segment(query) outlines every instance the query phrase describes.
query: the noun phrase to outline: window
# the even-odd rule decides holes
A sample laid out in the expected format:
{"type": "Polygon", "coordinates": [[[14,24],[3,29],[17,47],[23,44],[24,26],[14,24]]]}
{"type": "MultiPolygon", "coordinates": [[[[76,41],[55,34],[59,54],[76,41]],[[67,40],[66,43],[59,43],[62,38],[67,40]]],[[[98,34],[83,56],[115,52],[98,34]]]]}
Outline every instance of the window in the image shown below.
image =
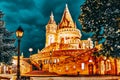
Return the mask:
{"type": "Polygon", "coordinates": [[[81,69],[84,70],[85,68],[85,63],[81,63],[81,69]]]}
{"type": "Polygon", "coordinates": [[[57,59],[54,59],[54,63],[56,64],[57,63],[57,59]]]}
{"type": "Polygon", "coordinates": [[[59,60],[61,59],[57,59],[57,62],[61,61],[59,60]]]}
{"type": "Polygon", "coordinates": [[[44,63],[45,64],[47,64],[47,60],[45,58],[44,63]]]}
{"type": "Polygon", "coordinates": [[[110,60],[107,60],[106,65],[106,69],[107,71],[111,70],[111,67],[110,60]]]}
{"type": "Polygon", "coordinates": [[[47,60],[46,58],[46,64],[50,63],[49,62],[48,58],[47,60]]]}
{"type": "Polygon", "coordinates": [[[50,36],[50,43],[53,43],[54,41],[53,36],[50,36]]]}
{"type": "Polygon", "coordinates": [[[55,36],[51,35],[49,37],[49,45],[54,42],[54,37],[55,36]]]}
{"type": "Polygon", "coordinates": [[[101,71],[103,72],[105,69],[104,61],[101,61],[101,71]]]}

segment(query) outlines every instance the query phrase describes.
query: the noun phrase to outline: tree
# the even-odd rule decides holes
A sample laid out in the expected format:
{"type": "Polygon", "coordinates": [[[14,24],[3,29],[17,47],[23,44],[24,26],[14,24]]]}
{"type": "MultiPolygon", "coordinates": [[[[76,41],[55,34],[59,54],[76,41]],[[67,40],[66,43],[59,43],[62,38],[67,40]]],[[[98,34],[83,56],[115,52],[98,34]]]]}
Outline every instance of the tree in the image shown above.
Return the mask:
{"type": "Polygon", "coordinates": [[[10,64],[11,62],[12,57],[16,52],[16,48],[14,46],[15,39],[12,37],[13,33],[14,32],[9,32],[4,26],[4,21],[2,20],[4,13],[3,15],[2,11],[0,11],[0,62],[5,62],[3,63],[10,64]]]}
{"type": "Polygon", "coordinates": [[[81,10],[82,12],[80,16],[79,15],[79,20],[82,25],[83,31],[87,32],[91,32],[93,33],[92,40],[94,41],[98,41],[99,43],[102,42],[103,46],[103,51],[102,49],[99,53],[104,55],[115,56],[119,55],[120,57],[120,9],[119,4],[120,6],[120,0],[86,0],[86,2],[81,6],[81,10]]]}

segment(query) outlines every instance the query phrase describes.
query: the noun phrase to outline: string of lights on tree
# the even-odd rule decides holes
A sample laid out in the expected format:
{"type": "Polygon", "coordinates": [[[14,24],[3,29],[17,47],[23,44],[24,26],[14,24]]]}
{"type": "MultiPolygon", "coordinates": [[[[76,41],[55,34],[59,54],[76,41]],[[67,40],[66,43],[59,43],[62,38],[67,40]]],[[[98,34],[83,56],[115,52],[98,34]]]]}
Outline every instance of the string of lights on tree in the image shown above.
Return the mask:
{"type": "Polygon", "coordinates": [[[3,19],[3,15],[5,15],[1,12],[3,11],[0,11],[0,62],[7,64],[11,64],[12,56],[16,54],[16,48],[14,46],[15,39],[12,37],[13,33],[14,32],[10,32],[4,27],[4,23],[6,23],[1,19],[3,19]]]}
{"type": "Polygon", "coordinates": [[[93,33],[92,40],[94,41],[98,41],[99,43],[102,42],[103,46],[103,48],[99,53],[100,56],[101,54],[105,56],[111,56],[115,57],[119,55],[120,57],[120,6],[119,8],[120,4],[120,0],[86,0],[84,4],[81,6],[81,10],[82,12],[80,16],[79,17],[80,22],[82,25],[82,27],[83,31],[87,32],[91,32],[93,33]]]}

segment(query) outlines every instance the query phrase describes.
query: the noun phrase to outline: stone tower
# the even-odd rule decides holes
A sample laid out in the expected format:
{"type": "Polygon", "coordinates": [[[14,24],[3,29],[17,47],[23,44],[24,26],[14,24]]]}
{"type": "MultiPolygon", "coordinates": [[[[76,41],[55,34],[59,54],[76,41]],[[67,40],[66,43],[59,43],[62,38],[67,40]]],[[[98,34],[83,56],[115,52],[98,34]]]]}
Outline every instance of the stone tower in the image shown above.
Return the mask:
{"type": "Polygon", "coordinates": [[[56,47],[53,47],[57,50],[61,50],[72,49],[80,49],[91,48],[89,47],[90,45],[90,41],[88,40],[84,41],[86,40],[82,41],[81,38],[82,35],[81,32],[78,28],[77,30],[76,24],[73,20],[69,10],[68,7],[67,3],[66,6],[64,10],[63,15],[59,24],[57,25],[54,19],[53,13],[51,13],[50,20],[49,20],[47,25],[46,26],[46,42],[45,47],[49,46],[53,43],[55,44],[51,45],[56,47]],[[85,47],[86,46],[88,47],[85,47]]]}
{"type": "Polygon", "coordinates": [[[46,47],[50,45],[51,43],[55,43],[56,41],[56,33],[57,27],[56,23],[54,19],[53,13],[51,12],[50,20],[49,21],[47,25],[46,26],[46,46],[45,44],[46,47]]]}
{"type": "Polygon", "coordinates": [[[76,28],[76,24],[73,20],[69,11],[67,4],[66,5],[61,21],[60,24],[58,26],[58,31],[57,29],[58,35],[57,42],[60,43],[64,44],[68,44],[70,46],[69,49],[78,49],[79,47],[79,43],[81,38],[81,34],[80,30],[76,28]]]}

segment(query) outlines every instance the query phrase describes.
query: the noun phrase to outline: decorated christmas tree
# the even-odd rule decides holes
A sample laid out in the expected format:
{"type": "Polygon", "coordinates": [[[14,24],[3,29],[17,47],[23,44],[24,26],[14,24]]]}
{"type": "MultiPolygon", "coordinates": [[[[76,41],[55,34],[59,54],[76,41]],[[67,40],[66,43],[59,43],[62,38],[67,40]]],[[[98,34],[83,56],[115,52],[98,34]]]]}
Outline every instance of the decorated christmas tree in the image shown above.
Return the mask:
{"type": "Polygon", "coordinates": [[[12,35],[13,35],[13,32],[9,32],[4,26],[5,23],[2,19],[4,15],[1,10],[0,12],[0,62],[7,63],[5,64],[10,64],[11,62],[12,57],[16,52],[16,48],[14,46],[15,39],[14,39],[12,35]]]}
{"type": "Polygon", "coordinates": [[[82,27],[83,31],[87,32],[91,32],[93,34],[92,39],[94,42],[97,41],[98,41],[98,42],[103,44],[103,49],[98,53],[96,54],[102,55],[100,54],[107,56],[114,56],[112,57],[120,56],[120,6],[119,8],[120,4],[120,0],[86,0],[84,4],[81,6],[81,10],[82,12],[79,17],[80,22],[82,25],[82,27]]]}

